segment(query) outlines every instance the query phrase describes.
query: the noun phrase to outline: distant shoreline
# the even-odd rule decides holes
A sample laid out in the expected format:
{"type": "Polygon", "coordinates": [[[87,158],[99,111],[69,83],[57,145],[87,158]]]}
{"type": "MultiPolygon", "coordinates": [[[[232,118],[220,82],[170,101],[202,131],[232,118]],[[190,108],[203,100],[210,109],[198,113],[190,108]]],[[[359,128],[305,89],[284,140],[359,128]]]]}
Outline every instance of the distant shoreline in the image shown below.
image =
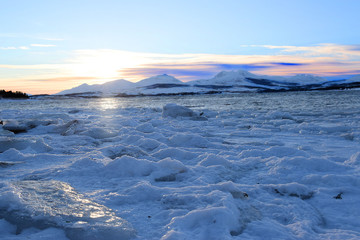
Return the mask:
{"type": "Polygon", "coordinates": [[[36,95],[32,95],[29,97],[30,99],[43,98],[52,98],[56,99],[63,98],[87,98],[91,99],[98,98],[124,98],[147,97],[170,97],[175,96],[206,95],[225,94],[223,95],[230,94],[241,94],[252,93],[250,94],[259,93],[274,93],[297,92],[316,92],[333,91],[356,90],[360,90],[360,85],[356,87],[342,88],[337,88],[331,87],[324,89],[297,89],[285,90],[281,89],[277,90],[272,90],[250,91],[232,91],[234,92],[226,91],[219,91],[197,92],[191,92],[169,93],[147,94],[122,94],[106,95],[99,93],[94,92],[76,93],[60,95],[42,94],[36,95]]]}
{"type": "Polygon", "coordinates": [[[27,99],[29,98],[28,94],[18,91],[12,92],[14,91],[10,91],[0,90],[0,99],[4,99],[2,98],[9,99],[27,99]]]}

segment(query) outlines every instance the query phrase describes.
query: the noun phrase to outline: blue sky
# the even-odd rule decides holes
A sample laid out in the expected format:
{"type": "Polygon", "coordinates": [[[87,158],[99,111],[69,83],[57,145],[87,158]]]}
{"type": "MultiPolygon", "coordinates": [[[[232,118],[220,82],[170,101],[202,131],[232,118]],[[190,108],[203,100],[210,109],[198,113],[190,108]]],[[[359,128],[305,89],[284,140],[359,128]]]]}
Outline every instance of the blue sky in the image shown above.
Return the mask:
{"type": "Polygon", "coordinates": [[[220,70],[245,69],[259,74],[282,75],[291,75],[299,73],[310,73],[322,76],[338,76],[359,74],[360,52],[360,1],[346,0],[323,1],[297,0],[210,1],[164,1],[78,0],[74,1],[42,0],[0,0],[0,88],[19,90],[32,93],[52,93],[84,83],[98,83],[121,78],[136,81],[153,75],[165,73],[173,75],[184,81],[210,77],[220,70]]]}

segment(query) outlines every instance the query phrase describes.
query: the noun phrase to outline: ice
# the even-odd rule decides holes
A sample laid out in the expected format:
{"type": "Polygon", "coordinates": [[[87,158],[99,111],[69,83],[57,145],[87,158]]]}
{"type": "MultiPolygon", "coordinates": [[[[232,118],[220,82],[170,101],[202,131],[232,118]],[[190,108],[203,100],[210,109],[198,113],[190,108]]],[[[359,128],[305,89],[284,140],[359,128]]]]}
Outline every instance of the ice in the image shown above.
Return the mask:
{"type": "Polygon", "coordinates": [[[218,239],[218,236],[223,236],[223,239],[227,239],[231,236],[231,232],[235,232],[237,229],[238,217],[240,217],[236,213],[227,208],[223,207],[212,207],[214,208],[209,208],[194,210],[190,212],[184,216],[178,217],[173,218],[169,225],[171,231],[161,239],[188,239],[192,238],[201,239],[218,239]],[[195,229],[199,229],[201,231],[196,232],[195,229]]]}
{"type": "Polygon", "coordinates": [[[102,128],[97,127],[93,127],[95,128],[92,128],[83,132],[82,133],[82,134],[87,135],[96,139],[100,139],[109,138],[117,136],[118,133],[115,131],[110,130],[102,128]]]}
{"type": "Polygon", "coordinates": [[[32,227],[43,229],[54,227],[65,229],[66,235],[69,239],[129,239],[133,237],[135,233],[130,224],[114,214],[109,208],[91,201],[79,194],[69,185],[63,182],[57,181],[37,181],[29,180],[27,181],[19,181],[11,183],[7,190],[2,190],[2,196],[0,201],[1,213],[1,217],[12,223],[17,225],[17,234],[19,234],[25,229],[32,227]]]}
{"type": "Polygon", "coordinates": [[[22,138],[6,137],[0,136],[0,153],[13,148],[19,150],[23,150],[29,148],[30,148],[37,152],[47,152],[53,150],[50,146],[46,144],[42,138],[22,138]]]}
{"type": "Polygon", "coordinates": [[[177,177],[177,174],[186,172],[187,171],[187,167],[181,162],[177,160],[173,160],[169,158],[165,158],[167,159],[160,160],[156,165],[157,168],[152,174],[156,182],[157,181],[164,181],[162,182],[176,181],[177,177]]]}
{"type": "Polygon", "coordinates": [[[214,154],[208,154],[204,159],[199,162],[199,165],[206,166],[222,165],[223,166],[228,167],[232,164],[229,161],[222,157],[214,154]]]}
{"type": "Polygon", "coordinates": [[[146,176],[150,175],[153,170],[154,172],[154,167],[151,161],[141,159],[137,159],[133,157],[127,156],[123,156],[115,159],[107,165],[105,167],[104,172],[106,176],[111,177],[129,177],[142,176],[146,176]]]}
{"type": "Polygon", "coordinates": [[[136,130],[144,133],[151,133],[155,131],[155,129],[152,124],[148,123],[144,123],[146,124],[142,124],[136,127],[136,130]]]}
{"type": "Polygon", "coordinates": [[[206,148],[210,146],[211,144],[210,142],[203,137],[197,134],[176,134],[169,139],[171,145],[177,147],[189,147],[202,148],[206,148]]]}
{"type": "MultiPolygon", "coordinates": [[[[1,121],[14,127],[25,126],[27,131],[14,133],[0,126],[0,239],[160,239],[359,239],[360,159],[359,94],[352,91],[321,93],[312,92],[222,95],[209,95],[120,98],[67,98],[19,101],[0,104],[1,121]]],[[[250,77],[246,72],[234,73],[235,77],[250,77]]],[[[219,80],[228,74],[223,73],[219,80]]]]}
{"type": "Polygon", "coordinates": [[[169,104],[168,104],[163,107],[163,111],[162,116],[165,117],[174,117],[172,118],[181,117],[193,117],[197,115],[190,109],[183,106],[180,106],[176,104],[171,103],[169,104]]]}
{"type": "Polygon", "coordinates": [[[3,235],[1,239],[4,240],[46,240],[50,239],[65,240],[70,240],[66,236],[64,231],[56,228],[49,228],[42,230],[41,230],[34,228],[30,228],[25,230],[21,233],[16,235],[12,234],[8,235],[3,235]]]}
{"type": "Polygon", "coordinates": [[[163,159],[169,157],[173,159],[182,160],[182,161],[186,160],[190,160],[196,158],[197,156],[198,155],[194,153],[189,151],[183,150],[176,148],[175,148],[170,147],[165,149],[159,150],[159,151],[154,153],[153,156],[159,159],[163,159]]]}
{"type": "Polygon", "coordinates": [[[137,145],[141,148],[147,151],[152,151],[159,147],[162,144],[158,141],[153,139],[143,138],[138,140],[136,145],[137,145]]]}
{"type": "Polygon", "coordinates": [[[0,219],[0,232],[4,235],[11,234],[15,234],[16,232],[16,226],[11,224],[4,219],[0,219]]]}
{"type": "MultiPolygon", "coordinates": [[[[114,145],[106,147],[99,149],[104,155],[110,157],[111,159],[115,159],[115,158],[124,156],[125,155],[134,157],[138,157],[146,155],[148,155],[148,154],[138,147],[133,145],[128,144],[130,145],[116,144],[118,145],[114,145]]],[[[128,143],[130,142],[129,140],[128,143]]]]}
{"type": "Polygon", "coordinates": [[[62,125],[57,126],[55,130],[57,132],[64,136],[66,136],[80,133],[81,132],[85,130],[82,127],[82,122],[75,119],[74,119],[62,125]]]}
{"type": "Polygon", "coordinates": [[[9,121],[5,121],[2,128],[5,130],[7,130],[16,134],[19,133],[25,132],[30,129],[30,126],[28,126],[24,124],[22,124],[16,121],[11,121],[11,120],[9,121]]]}
{"type": "Polygon", "coordinates": [[[354,154],[350,157],[350,159],[344,162],[345,164],[359,166],[360,164],[360,152],[358,152],[354,154]]]}

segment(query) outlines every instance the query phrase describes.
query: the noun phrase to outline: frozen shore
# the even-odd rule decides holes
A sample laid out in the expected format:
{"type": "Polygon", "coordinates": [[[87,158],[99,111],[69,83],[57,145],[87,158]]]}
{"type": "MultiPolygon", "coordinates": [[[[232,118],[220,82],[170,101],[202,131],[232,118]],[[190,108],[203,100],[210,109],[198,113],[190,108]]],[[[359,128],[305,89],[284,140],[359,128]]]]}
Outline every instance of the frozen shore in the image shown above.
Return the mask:
{"type": "Polygon", "coordinates": [[[360,143],[360,109],[320,109],[316,111],[305,111],[277,110],[271,111],[240,109],[226,110],[192,109],[174,104],[164,104],[164,108],[62,108],[54,106],[50,109],[31,110],[3,109],[0,113],[0,187],[0,239],[110,239],[182,239],[360,239],[360,143]]]}

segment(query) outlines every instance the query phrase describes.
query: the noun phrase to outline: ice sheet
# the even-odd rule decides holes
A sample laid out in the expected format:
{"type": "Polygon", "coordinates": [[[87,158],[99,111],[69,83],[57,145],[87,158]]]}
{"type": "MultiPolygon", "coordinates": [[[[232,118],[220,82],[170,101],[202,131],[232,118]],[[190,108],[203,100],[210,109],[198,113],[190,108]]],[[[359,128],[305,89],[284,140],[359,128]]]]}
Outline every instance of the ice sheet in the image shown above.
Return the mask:
{"type": "Polygon", "coordinates": [[[80,100],[69,107],[67,100],[48,100],[25,101],[26,108],[19,106],[19,101],[0,111],[0,120],[12,122],[12,127],[33,125],[24,132],[12,133],[0,126],[0,163],[1,205],[0,235],[1,239],[34,239],[53,235],[63,239],[92,239],[109,239],[119,237],[139,239],[360,239],[360,233],[360,187],[360,112],[355,97],[350,101],[345,97],[336,100],[336,95],[323,96],[329,105],[318,103],[319,98],[312,93],[308,95],[308,107],[300,94],[292,105],[281,101],[290,101],[296,95],[262,95],[256,99],[253,95],[212,99],[204,97],[205,104],[199,96],[182,100],[181,107],[177,97],[160,99],[143,98],[122,102],[118,99],[98,99],[80,100]],[[178,105],[171,105],[170,115],[166,106],[170,100],[178,105]],[[149,107],[142,106],[144,99],[148,102],[149,107]],[[269,101],[280,105],[271,107],[269,101]],[[221,104],[230,102],[235,104],[231,106],[221,104]],[[26,218],[26,223],[19,218],[26,218]]]}

